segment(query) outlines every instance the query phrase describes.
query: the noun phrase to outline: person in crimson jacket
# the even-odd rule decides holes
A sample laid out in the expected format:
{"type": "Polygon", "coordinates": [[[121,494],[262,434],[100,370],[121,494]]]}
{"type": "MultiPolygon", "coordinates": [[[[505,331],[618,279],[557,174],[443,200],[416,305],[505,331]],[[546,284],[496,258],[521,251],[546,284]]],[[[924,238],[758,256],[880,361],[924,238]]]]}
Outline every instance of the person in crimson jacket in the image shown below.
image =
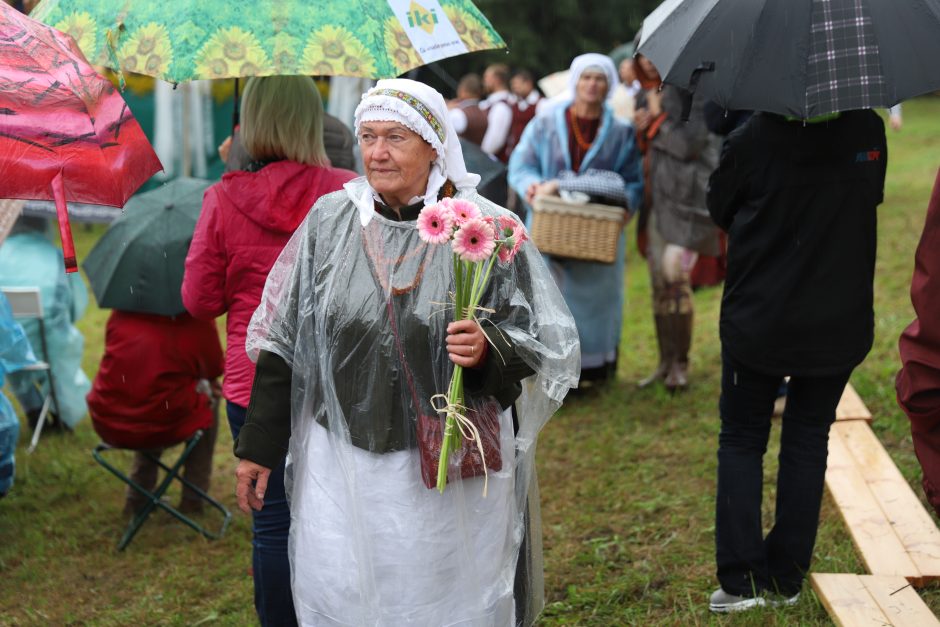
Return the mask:
{"type": "MultiPolygon", "coordinates": [[[[156,485],[158,466],[145,453],[159,458],[163,448],[185,441],[200,428],[206,432],[191,453],[185,465],[184,477],[205,492],[209,490],[216,430],[216,417],[211,396],[212,382],[223,373],[223,353],[214,323],[195,319],[184,313],[173,317],[113,310],[107,322],[104,354],[87,400],[94,429],[106,444],[137,450],[130,475],[132,480],[151,492],[156,485]]],[[[185,488],[179,508],[184,513],[199,512],[203,507],[197,493],[185,488]]],[[[124,515],[131,515],[147,503],[147,498],[128,487],[124,515]]]]}
{"type": "Polygon", "coordinates": [[[712,596],[709,609],[718,612],[734,611],[765,604],[765,594],[781,594],[785,603],[794,603],[810,564],[817,529],[826,467],[829,428],[835,418],[835,410],[852,370],[864,359],[874,341],[873,286],[876,250],[876,208],[882,201],[887,158],[884,124],[875,112],[860,109],[810,120],[790,120],[774,114],[757,113],[726,139],[719,166],[708,182],[707,205],[715,223],[728,233],[728,263],[720,316],[722,363],[716,516],[717,575],[721,586],[712,596]],[[771,532],[764,538],[761,521],[762,459],[768,443],[774,401],[782,378],[790,375],[787,401],[782,420],[775,518],[771,532]]]}
{"type": "Polygon", "coordinates": [[[923,471],[922,485],[929,503],[940,516],[940,323],[936,314],[940,309],[940,227],[940,170],[937,177],[928,208],[925,227],[916,254],[916,263],[911,289],[911,298],[917,317],[903,332],[899,341],[900,357],[903,365],[896,378],[897,401],[910,419],[914,449],[923,471]]]}
{"type": "MultiPolygon", "coordinates": [[[[227,312],[227,352],[222,392],[233,437],[237,438],[245,419],[255,368],[245,352],[246,325],[260,302],[267,274],[292,234],[321,196],[338,190],[357,175],[351,171],[330,167],[323,145],[323,105],[312,78],[299,76],[278,76],[249,79],[244,90],[240,134],[245,149],[254,160],[245,171],[229,172],[205,192],[203,207],[185,265],[182,296],[185,307],[195,318],[212,319],[227,312]]],[[[262,625],[290,625],[295,623],[287,548],[290,514],[284,493],[283,463],[272,475],[264,509],[253,514],[253,569],[255,584],[255,605],[262,625]]]]}

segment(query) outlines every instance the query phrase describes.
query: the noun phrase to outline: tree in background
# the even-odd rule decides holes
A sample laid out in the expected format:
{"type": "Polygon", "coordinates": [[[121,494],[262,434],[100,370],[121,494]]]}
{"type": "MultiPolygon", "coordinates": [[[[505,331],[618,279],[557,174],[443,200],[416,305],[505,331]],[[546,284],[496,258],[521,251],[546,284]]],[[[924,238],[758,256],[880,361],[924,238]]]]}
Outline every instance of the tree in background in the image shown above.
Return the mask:
{"type": "Polygon", "coordinates": [[[573,57],[586,52],[608,53],[620,44],[631,42],[645,17],[659,4],[661,0],[512,0],[475,0],[476,5],[506,41],[508,49],[464,55],[438,62],[435,69],[423,68],[419,71],[418,80],[427,81],[447,94],[453,94],[457,78],[469,72],[481,72],[489,63],[502,62],[514,67],[527,67],[538,78],[559,70],[567,69],[573,57]]]}

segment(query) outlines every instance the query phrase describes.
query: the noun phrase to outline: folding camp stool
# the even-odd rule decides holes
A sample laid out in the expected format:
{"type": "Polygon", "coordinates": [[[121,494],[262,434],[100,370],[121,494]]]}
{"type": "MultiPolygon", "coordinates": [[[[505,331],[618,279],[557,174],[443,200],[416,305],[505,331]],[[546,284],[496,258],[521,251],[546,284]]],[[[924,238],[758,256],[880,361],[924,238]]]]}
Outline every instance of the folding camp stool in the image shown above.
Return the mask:
{"type": "MultiPolygon", "coordinates": [[[[38,445],[39,439],[53,405],[57,416],[59,405],[56,397],[55,383],[51,366],[44,321],[44,312],[42,304],[40,288],[36,287],[2,287],[2,292],[9,302],[15,319],[35,318],[38,324],[42,355],[42,360],[28,366],[20,371],[45,371],[48,381],[49,390],[45,397],[26,453],[32,453],[38,445]]],[[[38,347],[33,347],[34,352],[38,347]]]]}
{"type": "Polygon", "coordinates": [[[148,502],[136,512],[133,518],[129,523],[118,545],[118,550],[123,550],[129,544],[145,521],[156,508],[160,508],[209,539],[218,539],[223,535],[231,519],[231,513],[219,502],[178,473],[203,435],[203,430],[197,430],[185,443],[182,453],[171,468],[158,459],[146,452],[142,452],[166,473],[153,492],[148,491],[104,458],[109,450],[123,450],[104,443],[97,445],[92,454],[96,461],[135,490],[147,498],[148,502]],[[201,525],[166,502],[162,498],[174,479],[192,490],[203,500],[222,514],[223,519],[218,531],[213,531],[201,525]]]}

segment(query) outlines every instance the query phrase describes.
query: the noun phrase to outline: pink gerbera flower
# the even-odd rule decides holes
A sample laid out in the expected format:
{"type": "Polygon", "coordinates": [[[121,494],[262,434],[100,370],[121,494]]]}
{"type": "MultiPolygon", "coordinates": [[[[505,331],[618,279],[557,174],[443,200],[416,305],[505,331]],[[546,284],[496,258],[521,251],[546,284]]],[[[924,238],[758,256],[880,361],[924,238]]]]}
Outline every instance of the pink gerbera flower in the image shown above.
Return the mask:
{"type": "Polygon", "coordinates": [[[462,260],[470,262],[480,262],[486,260],[492,255],[495,248],[495,234],[493,228],[481,219],[473,218],[462,224],[455,234],[452,243],[453,250],[462,260]]]}
{"type": "Polygon", "coordinates": [[[440,203],[424,207],[417,218],[417,226],[420,238],[424,241],[433,244],[442,244],[448,241],[452,236],[454,223],[453,213],[447,207],[440,203]]]}
{"type": "MultiPolygon", "coordinates": [[[[497,253],[500,260],[505,263],[510,263],[519,251],[523,243],[528,240],[528,236],[523,225],[511,218],[506,218],[514,223],[511,228],[504,228],[502,243],[497,253]]],[[[509,224],[505,221],[504,224],[509,224]]]]}
{"type": "Polygon", "coordinates": [[[500,230],[500,237],[507,237],[511,236],[513,232],[519,225],[518,221],[510,216],[502,215],[498,217],[498,222],[500,230]]]}
{"type": "Polygon", "coordinates": [[[453,213],[456,225],[460,226],[471,220],[476,219],[481,217],[481,212],[477,205],[469,201],[460,199],[444,199],[448,207],[453,213]]]}

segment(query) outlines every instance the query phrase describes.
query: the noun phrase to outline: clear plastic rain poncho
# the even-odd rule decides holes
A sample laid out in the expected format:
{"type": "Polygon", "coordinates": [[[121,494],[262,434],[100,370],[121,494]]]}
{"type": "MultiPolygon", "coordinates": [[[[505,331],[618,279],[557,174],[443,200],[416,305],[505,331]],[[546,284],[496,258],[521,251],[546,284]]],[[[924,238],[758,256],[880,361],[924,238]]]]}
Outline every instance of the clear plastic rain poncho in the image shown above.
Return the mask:
{"type": "MultiPolygon", "coordinates": [[[[50,363],[55,384],[57,407],[52,410],[71,429],[87,414],[86,396],[92,385],[81,366],[85,338],[73,323],[83,315],[88,303],[88,291],[78,273],[65,274],[62,251],[39,232],[22,232],[9,236],[0,247],[0,285],[11,287],[39,287],[42,303],[48,355],[43,355],[38,319],[23,319],[21,323],[37,356],[50,363]]],[[[10,374],[9,380],[14,393],[26,409],[39,409],[48,390],[48,378],[44,372],[18,372],[10,374]]]]}
{"type": "MultiPolygon", "coordinates": [[[[292,366],[292,427],[286,481],[291,507],[290,549],[296,610],[302,623],[322,625],[513,625],[516,612],[534,618],[542,604],[540,527],[537,507],[526,507],[533,488],[536,435],[578,380],[579,348],[576,327],[537,250],[528,242],[510,265],[497,264],[484,305],[493,311],[479,314],[495,323],[481,325],[489,333],[503,333],[534,374],[522,381],[522,395],[516,400],[518,433],[509,408],[500,414],[501,471],[489,473],[487,497],[483,497],[483,477],[451,480],[442,494],[422,483],[414,428],[418,413],[435,416],[430,397],[447,391],[452,365],[445,350],[446,326],[454,317],[446,302],[453,287],[451,247],[424,244],[413,221],[396,222],[376,214],[365,224],[351,198],[370,198],[368,183],[362,177],[347,184],[346,190],[322,198],[294,235],[268,276],[263,299],[249,326],[247,348],[254,359],[262,349],[277,354],[292,366]],[[517,610],[512,593],[523,534],[528,533],[529,596],[517,610]]],[[[476,202],[487,216],[508,213],[466,188],[455,196],[476,202]]],[[[493,398],[475,396],[468,385],[466,404],[478,409],[493,398]]]]}
{"type": "MultiPolygon", "coordinates": [[[[14,320],[12,310],[6,297],[0,292],[0,390],[3,388],[5,374],[18,371],[37,362],[25,333],[20,325],[14,320]]],[[[15,449],[19,434],[19,421],[12,405],[5,395],[0,391],[0,496],[8,492],[13,483],[15,464],[15,449]]]]}

